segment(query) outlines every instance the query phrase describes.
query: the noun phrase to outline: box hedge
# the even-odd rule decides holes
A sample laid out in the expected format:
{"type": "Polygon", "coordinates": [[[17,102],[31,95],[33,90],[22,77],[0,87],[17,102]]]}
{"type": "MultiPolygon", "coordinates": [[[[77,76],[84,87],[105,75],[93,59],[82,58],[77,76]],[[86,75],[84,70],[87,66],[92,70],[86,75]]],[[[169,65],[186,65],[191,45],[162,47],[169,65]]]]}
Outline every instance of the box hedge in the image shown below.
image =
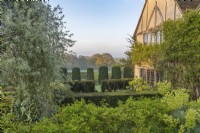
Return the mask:
{"type": "Polygon", "coordinates": [[[87,80],[94,80],[94,72],[93,68],[88,68],[87,71],[87,80]]]}
{"type": "Polygon", "coordinates": [[[79,80],[80,82],[81,79],[80,68],[76,67],[72,69],[72,80],[79,80]]]}
{"type": "Polygon", "coordinates": [[[85,93],[94,92],[95,90],[95,82],[92,80],[87,80],[81,81],[75,80],[77,81],[70,81],[66,83],[69,85],[70,85],[70,89],[74,92],[80,92],[85,93]]]}
{"type": "Polygon", "coordinates": [[[112,74],[111,78],[114,79],[121,79],[121,68],[118,66],[113,66],[112,69],[112,74]]]}
{"type": "Polygon", "coordinates": [[[110,79],[108,80],[102,80],[101,84],[101,88],[102,92],[109,91],[109,92],[113,91],[126,89],[127,86],[129,86],[129,82],[133,79],[110,79]]]}
{"type": "Polygon", "coordinates": [[[131,67],[127,66],[125,66],[124,69],[123,77],[126,78],[133,78],[133,71],[131,67]]]}
{"type": "Polygon", "coordinates": [[[61,103],[62,105],[73,104],[75,100],[81,101],[79,100],[83,99],[87,102],[85,103],[91,103],[91,102],[98,106],[102,106],[102,105],[104,106],[105,104],[110,106],[111,107],[116,107],[118,106],[118,102],[121,101],[123,103],[130,97],[131,97],[138,100],[141,98],[147,97],[146,98],[160,97],[162,96],[158,93],[141,94],[134,94],[118,95],[108,95],[104,93],[99,93],[101,94],[95,93],[98,95],[93,95],[93,94],[86,96],[82,96],[66,97],[61,103]]]}
{"type": "Polygon", "coordinates": [[[101,66],[99,69],[99,73],[98,80],[100,84],[102,80],[108,79],[108,67],[106,66],[101,66]]]}

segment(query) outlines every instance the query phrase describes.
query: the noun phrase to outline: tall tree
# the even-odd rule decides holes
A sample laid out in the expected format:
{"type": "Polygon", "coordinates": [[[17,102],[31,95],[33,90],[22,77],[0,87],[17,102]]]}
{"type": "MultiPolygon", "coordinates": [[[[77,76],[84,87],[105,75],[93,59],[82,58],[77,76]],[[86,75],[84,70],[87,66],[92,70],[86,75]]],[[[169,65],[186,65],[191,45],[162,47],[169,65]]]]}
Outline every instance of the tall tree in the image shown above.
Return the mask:
{"type": "Polygon", "coordinates": [[[51,6],[46,3],[39,1],[30,2],[25,1],[21,2],[17,1],[3,1],[2,28],[2,36],[4,51],[2,55],[2,83],[5,85],[11,85],[15,87],[17,97],[14,104],[14,110],[18,118],[23,120],[27,120],[31,121],[39,118],[43,115],[50,115],[52,112],[51,91],[49,86],[51,82],[55,80],[58,76],[60,67],[59,64],[62,56],[66,49],[75,43],[70,39],[72,35],[67,31],[65,29],[62,12],[61,8],[58,6],[52,10],[51,6]]]}

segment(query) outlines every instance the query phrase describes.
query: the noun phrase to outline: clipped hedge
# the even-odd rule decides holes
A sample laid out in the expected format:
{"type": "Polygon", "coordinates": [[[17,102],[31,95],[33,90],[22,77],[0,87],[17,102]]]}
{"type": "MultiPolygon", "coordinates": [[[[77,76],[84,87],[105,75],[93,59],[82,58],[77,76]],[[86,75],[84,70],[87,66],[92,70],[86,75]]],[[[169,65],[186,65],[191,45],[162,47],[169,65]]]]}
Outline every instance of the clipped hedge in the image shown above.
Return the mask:
{"type": "Polygon", "coordinates": [[[81,79],[80,68],[76,67],[72,69],[72,80],[79,80],[80,82],[81,79]]]}
{"type": "Polygon", "coordinates": [[[97,95],[92,94],[87,96],[82,96],[66,97],[61,103],[61,105],[75,104],[74,103],[76,100],[81,101],[83,99],[84,99],[86,103],[91,103],[91,102],[98,106],[106,105],[105,104],[105,103],[109,105],[111,107],[116,107],[118,106],[118,102],[121,101],[123,103],[129,98],[131,97],[137,100],[137,99],[140,100],[140,98],[145,98],[143,97],[147,98],[160,97],[162,96],[158,93],[157,93],[153,92],[155,93],[137,94],[129,94],[129,93],[125,95],[124,94],[122,95],[108,95],[104,93],[102,94],[101,92],[100,94],[96,93],[97,95]]]}
{"type": "Polygon", "coordinates": [[[121,79],[121,68],[118,66],[113,66],[112,69],[112,74],[111,78],[114,79],[121,79]]]}
{"type": "Polygon", "coordinates": [[[101,84],[101,88],[102,92],[109,91],[109,92],[113,91],[126,89],[127,86],[129,86],[129,82],[133,80],[131,79],[112,79],[108,80],[102,80],[101,84]]]}
{"type": "Polygon", "coordinates": [[[87,80],[94,80],[94,72],[93,68],[88,68],[87,71],[87,80]]]}
{"type": "Polygon", "coordinates": [[[108,67],[106,66],[101,66],[99,69],[99,73],[98,80],[100,84],[102,80],[108,79],[108,67]]]}
{"type": "Polygon", "coordinates": [[[78,81],[79,80],[75,81],[71,81],[66,83],[69,85],[70,85],[70,89],[74,92],[80,92],[85,93],[94,92],[95,90],[95,82],[92,80],[78,81]]]}
{"type": "Polygon", "coordinates": [[[131,67],[127,66],[125,66],[124,69],[123,77],[126,78],[133,78],[133,71],[131,67]]]}

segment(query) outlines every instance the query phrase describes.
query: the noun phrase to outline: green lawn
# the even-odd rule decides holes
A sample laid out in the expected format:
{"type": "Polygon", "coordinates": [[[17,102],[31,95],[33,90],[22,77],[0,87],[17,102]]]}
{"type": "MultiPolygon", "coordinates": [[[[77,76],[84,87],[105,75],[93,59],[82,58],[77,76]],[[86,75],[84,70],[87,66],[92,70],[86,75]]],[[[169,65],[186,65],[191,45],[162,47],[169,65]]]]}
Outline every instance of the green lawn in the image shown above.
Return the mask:
{"type": "Polygon", "coordinates": [[[97,90],[97,92],[101,92],[101,85],[97,84],[95,86],[95,90],[97,90]]]}

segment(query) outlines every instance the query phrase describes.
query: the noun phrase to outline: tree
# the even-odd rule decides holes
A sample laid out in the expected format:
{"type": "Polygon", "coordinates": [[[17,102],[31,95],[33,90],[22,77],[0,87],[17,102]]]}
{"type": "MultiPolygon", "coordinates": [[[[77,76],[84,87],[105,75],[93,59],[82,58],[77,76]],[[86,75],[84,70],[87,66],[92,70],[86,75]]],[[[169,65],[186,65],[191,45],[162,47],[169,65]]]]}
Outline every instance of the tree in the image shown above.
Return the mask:
{"type": "Polygon", "coordinates": [[[72,69],[72,80],[79,80],[80,82],[81,79],[80,68],[76,67],[72,69]]]}
{"type": "Polygon", "coordinates": [[[93,68],[88,68],[87,71],[87,80],[94,80],[94,72],[93,68]]]}
{"type": "Polygon", "coordinates": [[[112,74],[111,78],[114,79],[121,79],[121,68],[118,66],[113,66],[112,69],[112,74]]]}
{"type": "Polygon", "coordinates": [[[123,77],[126,78],[133,78],[133,71],[131,67],[127,66],[125,66],[124,69],[123,77]]]}
{"type": "Polygon", "coordinates": [[[68,75],[67,68],[66,67],[62,67],[61,70],[61,74],[64,81],[68,80],[67,79],[67,73],[68,75]]]}
{"type": "Polygon", "coordinates": [[[99,69],[99,73],[98,80],[101,85],[101,81],[105,79],[108,79],[108,67],[106,66],[101,66],[99,69]]]}
{"type": "Polygon", "coordinates": [[[171,82],[173,86],[183,87],[185,88],[189,88],[192,90],[194,98],[196,98],[200,96],[200,45],[200,15],[199,11],[189,10],[179,19],[175,21],[170,20],[165,22],[163,25],[164,38],[164,42],[161,46],[161,50],[160,55],[158,59],[157,68],[158,68],[164,72],[164,75],[167,80],[171,82]]]}
{"type": "Polygon", "coordinates": [[[124,66],[134,67],[134,64],[132,64],[132,50],[133,52],[135,42],[133,37],[129,35],[129,38],[127,38],[127,42],[128,42],[130,46],[128,46],[130,50],[125,52],[126,53],[124,53],[126,57],[120,60],[120,61],[123,65],[124,66]]]}
{"type": "Polygon", "coordinates": [[[114,63],[115,65],[115,62],[112,56],[113,55],[108,54],[110,53],[105,53],[103,54],[96,54],[92,56],[92,59],[96,61],[96,66],[98,67],[102,66],[106,66],[111,67],[114,63]]]}
{"type": "Polygon", "coordinates": [[[16,90],[16,98],[13,109],[17,117],[22,120],[33,121],[37,120],[43,116],[49,116],[53,111],[51,97],[50,83],[56,80],[60,74],[59,75],[60,67],[61,57],[68,47],[72,46],[75,42],[70,39],[73,34],[69,34],[69,31],[65,31],[62,12],[61,8],[58,6],[52,10],[51,6],[43,2],[39,1],[32,2],[28,1],[19,2],[17,1],[4,1],[2,5],[3,9],[2,20],[2,46],[4,49],[1,60],[2,60],[2,82],[4,85],[12,85],[16,90]]]}

